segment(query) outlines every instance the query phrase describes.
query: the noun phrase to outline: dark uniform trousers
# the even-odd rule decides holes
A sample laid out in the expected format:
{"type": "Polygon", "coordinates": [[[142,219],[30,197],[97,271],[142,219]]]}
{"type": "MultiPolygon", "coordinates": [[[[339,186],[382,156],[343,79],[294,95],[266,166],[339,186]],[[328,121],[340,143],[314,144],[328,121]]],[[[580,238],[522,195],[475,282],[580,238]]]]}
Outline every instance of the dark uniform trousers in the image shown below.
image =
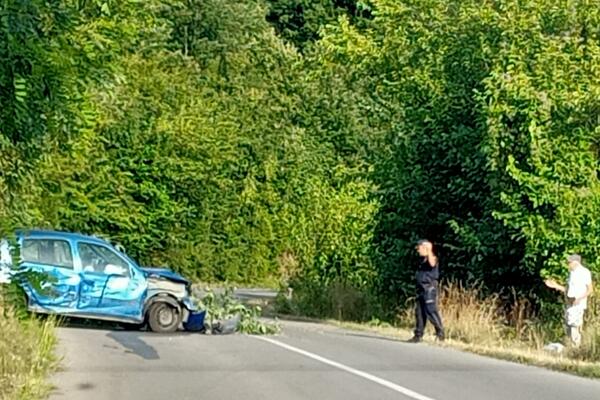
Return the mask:
{"type": "Polygon", "coordinates": [[[416,309],[416,327],[414,333],[415,337],[421,338],[424,334],[425,327],[427,319],[431,322],[435,329],[436,335],[439,338],[444,338],[444,331],[441,317],[439,313],[437,301],[437,287],[432,286],[417,294],[416,309]]]}

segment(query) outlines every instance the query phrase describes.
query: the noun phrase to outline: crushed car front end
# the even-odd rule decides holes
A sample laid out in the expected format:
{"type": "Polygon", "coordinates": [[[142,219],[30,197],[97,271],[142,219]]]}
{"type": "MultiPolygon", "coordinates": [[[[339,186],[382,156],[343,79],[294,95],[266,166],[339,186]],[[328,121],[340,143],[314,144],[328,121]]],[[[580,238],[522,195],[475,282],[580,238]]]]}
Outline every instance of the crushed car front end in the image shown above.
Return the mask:
{"type": "Polygon", "coordinates": [[[163,268],[142,268],[147,277],[148,287],[147,285],[146,309],[150,309],[155,302],[166,302],[179,309],[181,313],[181,324],[184,329],[191,331],[202,331],[204,328],[204,318],[205,312],[198,309],[191,296],[192,290],[190,282],[179,274],[169,269],[163,268]]]}

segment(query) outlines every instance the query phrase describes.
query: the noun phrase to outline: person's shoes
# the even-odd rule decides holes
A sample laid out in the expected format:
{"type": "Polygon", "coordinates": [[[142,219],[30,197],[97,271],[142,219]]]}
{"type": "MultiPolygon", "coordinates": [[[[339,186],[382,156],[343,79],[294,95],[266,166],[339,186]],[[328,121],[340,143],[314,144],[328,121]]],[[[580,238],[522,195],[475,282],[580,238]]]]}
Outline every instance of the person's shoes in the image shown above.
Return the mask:
{"type": "Polygon", "coordinates": [[[413,336],[413,337],[405,342],[410,343],[418,343],[422,342],[422,338],[417,336],[413,336]]]}
{"type": "Polygon", "coordinates": [[[436,336],[436,340],[439,342],[444,342],[445,340],[445,336],[441,335],[437,335],[439,336],[436,336]]]}

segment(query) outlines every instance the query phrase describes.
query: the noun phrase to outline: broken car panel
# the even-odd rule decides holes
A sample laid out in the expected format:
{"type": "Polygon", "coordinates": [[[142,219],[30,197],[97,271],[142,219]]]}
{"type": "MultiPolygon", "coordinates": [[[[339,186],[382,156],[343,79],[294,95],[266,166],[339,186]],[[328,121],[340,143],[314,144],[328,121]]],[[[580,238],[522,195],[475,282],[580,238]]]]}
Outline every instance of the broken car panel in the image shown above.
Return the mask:
{"type": "Polygon", "coordinates": [[[0,281],[8,281],[11,274],[26,278],[19,280],[28,298],[29,310],[36,312],[140,324],[147,323],[154,332],[172,332],[181,327],[201,326],[205,314],[196,310],[190,297],[190,282],[180,275],[168,269],[142,268],[133,260],[104,240],[95,237],[69,233],[49,231],[30,231],[17,233],[21,261],[18,268],[11,268],[6,241],[0,243],[0,281]]]}

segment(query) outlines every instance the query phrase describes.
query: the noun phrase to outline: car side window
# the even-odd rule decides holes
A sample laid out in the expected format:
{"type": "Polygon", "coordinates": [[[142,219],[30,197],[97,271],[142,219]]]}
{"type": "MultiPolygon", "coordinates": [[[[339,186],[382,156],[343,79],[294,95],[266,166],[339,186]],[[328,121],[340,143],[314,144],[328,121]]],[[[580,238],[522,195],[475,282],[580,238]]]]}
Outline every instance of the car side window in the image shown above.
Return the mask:
{"type": "Polygon", "coordinates": [[[78,245],[78,250],[80,257],[83,271],[101,273],[111,275],[130,276],[130,268],[127,262],[120,257],[113,251],[106,247],[90,243],[80,242],[78,245]]]}
{"type": "Polygon", "coordinates": [[[25,239],[23,242],[21,252],[21,256],[24,262],[28,262],[48,265],[70,269],[74,269],[71,247],[68,241],[52,239],[25,239]]]}

